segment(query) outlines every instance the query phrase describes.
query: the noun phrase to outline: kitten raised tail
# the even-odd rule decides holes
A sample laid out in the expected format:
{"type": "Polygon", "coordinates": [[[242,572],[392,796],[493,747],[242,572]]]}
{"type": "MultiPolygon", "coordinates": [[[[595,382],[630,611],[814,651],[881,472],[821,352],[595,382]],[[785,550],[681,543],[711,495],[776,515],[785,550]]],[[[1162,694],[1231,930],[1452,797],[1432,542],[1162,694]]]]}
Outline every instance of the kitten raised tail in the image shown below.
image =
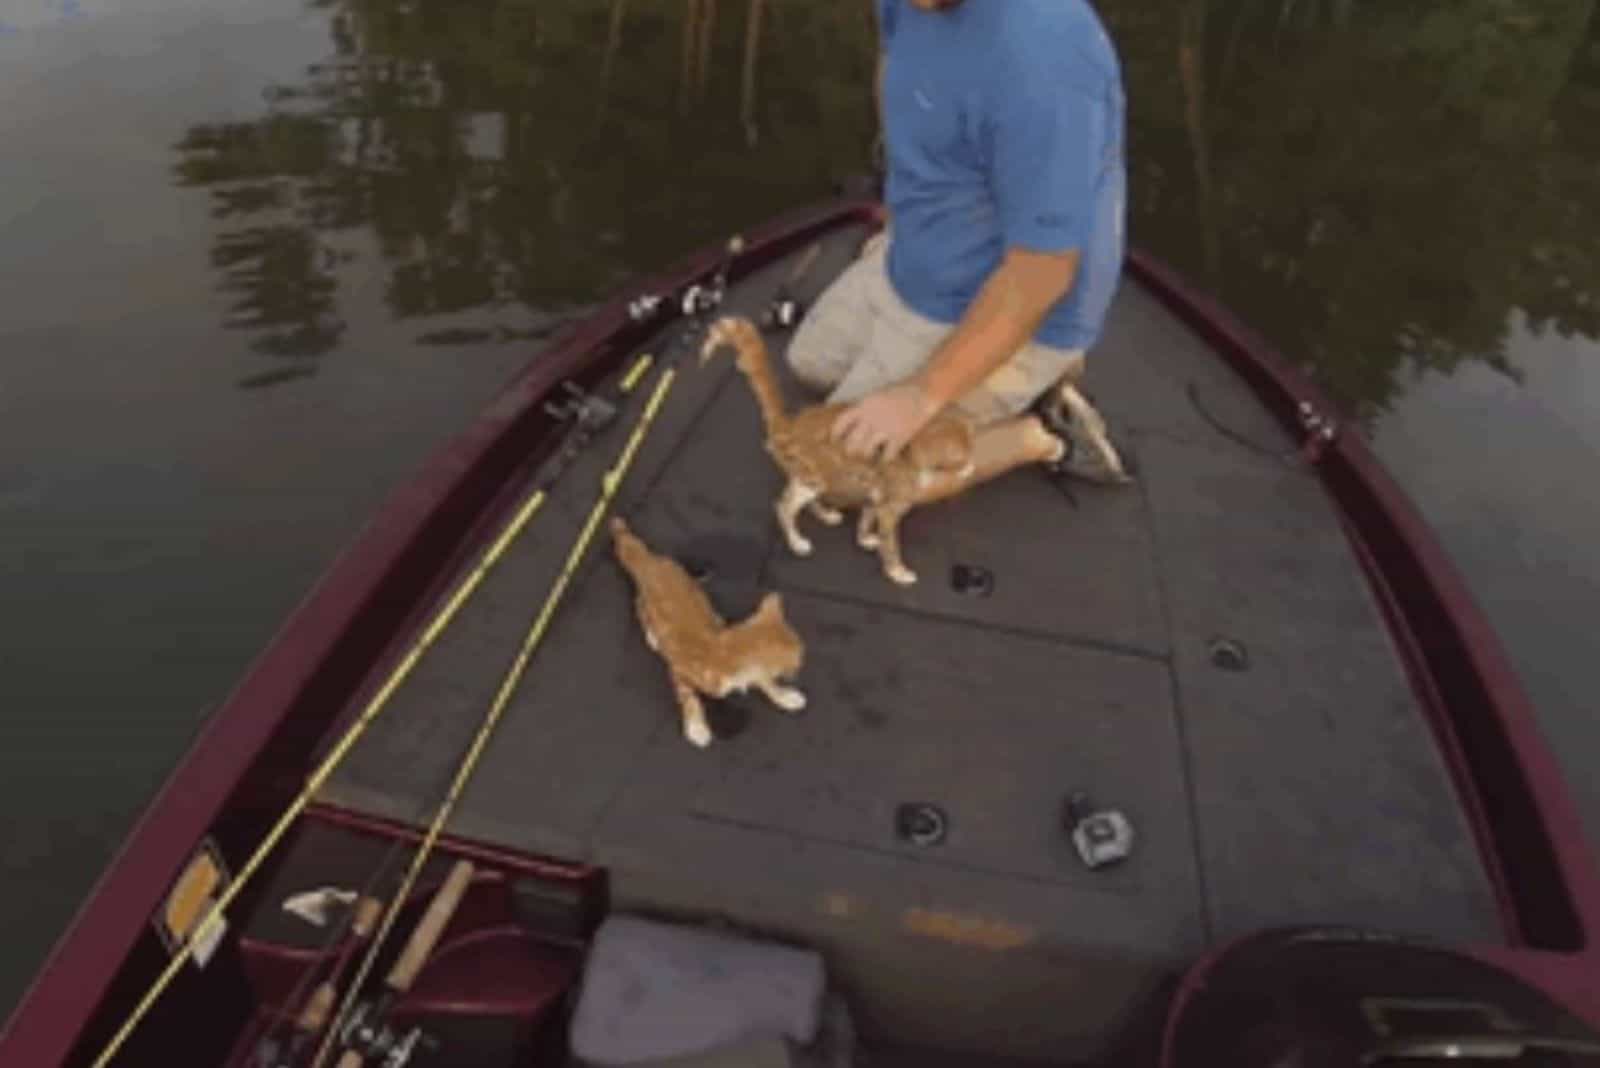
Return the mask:
{"type": "Polygon", "coordinates": [[[938,416],[917,434],[902,455],[888,460],[853,456],[832,434],[837,418],[848,406],[839,402],[806,406],[792,413],[786,409],[766,344],[758,329],[747,319],[732,317],[719,320],[710,331],[701,354],[702,363],[724,344],[734,350],[738,367],[749,382],[765,424],[765,447],[789,480],[775,506],[778,523],[792,552],[802,557],[811,554],[813,546],[800,530],[797,521],[802,510],[831,525],[842,520],[839,505],[861,509],[858,543],[878,552],[884,571],[894,583],[909,584],[917,578],[901,557],[898,533],[900,520],[917,502],[918,489],[932,480],[948,481],[973,473],[974,428],[955,413],[938,416]]]}
{"type": "Polygon", "coordinates": [[[768,438],[787,431],[790,420],[765,341],[752,321],[739,317],[723,317],[711,326],[700,354],[700,361],[703,366],[719,348],[725,345],[733,349],[737,366],[747,379],[758,404],[768,438]]]}

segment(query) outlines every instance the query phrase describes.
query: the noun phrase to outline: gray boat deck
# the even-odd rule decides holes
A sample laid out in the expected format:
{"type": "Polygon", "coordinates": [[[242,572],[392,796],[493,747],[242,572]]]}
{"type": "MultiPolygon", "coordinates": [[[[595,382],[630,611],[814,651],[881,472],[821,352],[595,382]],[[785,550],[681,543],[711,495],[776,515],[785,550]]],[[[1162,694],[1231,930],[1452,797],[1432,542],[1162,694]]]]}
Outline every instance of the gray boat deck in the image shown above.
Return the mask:
{"type": "MultiPolygon", "coordinates": [[[[1133,488],[1076,487],[1076,505],[1040,472],[1022,471],[905,520],[905,554],[923,580],[908,591],[889,585],[847,532],[810,524],[819,550],[811,560],[788,556],[771,516],[780,478],[760,447],[757,408],[730,360],[684,371],[622,490],[618,507],[656,548],[712,564],[708,588],[730,618],[776,588],[808,645],[806,713],[789,718],[756,697],[728,702],[713,717],[722,737],[705,752],[685,743],[665,673],[636,630],[627,581],[599,537],[450,824],[453,833],[608,868],[617,907],[726,920],[820,946],[867,1031],[942,1047],[1068,1060],[1090,1055],[1156,978],[1220,940],[1269,924],[1346,923],[1450,940],[1500,941],[1492,895],[1448,777],[1336,515],[1312,475],[1272,454],[1291,445],[1217,356],[1129,280],[1090,366],[1088,386],[1138,464],[1133,488]],[[1077,788],[1127,812],[1138,829],[1138,852],[1122,867],[1087,872],[1060,830],[1061,801],[1077,788]],[[895,838],[893,812],[902,801],[935,801],[949,814],[948,841],[923,850],[895,838]],[[953,564],[982,565],[996,577],[989,598],[954,592],[947,578],[953,564]],[[1244,643],[1248,671],[1212,667],[1206,647],[1218,635],[1244,643]],[[1216,430],[1218,422],[1263,449],[1250,448],[1216,430]]],[[[328,785],[326,801],[412,821],[436,803],[622,444],[637,398],[622,423],[566,473],[549,504],[328,785]]],[[[735,288],[731,309],[753,315],[776,289],[783,264],[735,288]]],[[[844,264],[859,233],[831,240],[807,281],[813,291],[844,264]]]]}

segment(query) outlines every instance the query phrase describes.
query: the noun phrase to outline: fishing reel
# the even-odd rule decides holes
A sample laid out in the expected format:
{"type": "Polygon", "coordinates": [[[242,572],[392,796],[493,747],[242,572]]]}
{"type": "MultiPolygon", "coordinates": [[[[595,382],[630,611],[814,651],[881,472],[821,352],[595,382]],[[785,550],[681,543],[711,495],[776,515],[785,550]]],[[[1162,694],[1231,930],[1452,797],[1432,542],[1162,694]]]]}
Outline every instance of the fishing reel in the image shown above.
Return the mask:
{"type": "Polygon", "coordinates": [[[354,1051],[362,1057],[365,1067],[404,1068],[419,1049],[434,1050],[440,1045],[437,1040],[423,1033],[420,1028],[396,1029],[389,1023],[386,1003],[381,1000],[357,1003],[339,1034],[339,1041],[343,1048],[354,1051]]]}
{"type": "Polygon", "coordinates": [[[771,331],[793,329],[805,315],[805,308],[801,302],[785,291],[780,291],[769,304],[763,313],[760,323],[761,329],[771,331]]]}
{"type": "Polygon", "coordinates": [[[635,323],[642,323],[654,317],[660,308],[667,301],[663,295],[650,293],[642,295],[631,300],[627,307],[627,312],[631,321],[635,323]]]}
{"type": "Polygon", "coordinates": [[[547,401],[544,406],[545,413],[559,421],[573,423],[580,432],[593,433],[608,426],[617,416],[617,404],[598,394],[587,392],[571,381],[564,381],[561,385],[565,398],[561,401],[547,401]]]}
{"type": "Polygon", "coordinates": [[[675,304],[677,313],[685,319],[698,320],[721,305],[726,295],[729,275],[734,261],[745,249],[745,239],[736,233],[727,243],[726,253],[709,281],[691,283],[675,296],[651,293],[636,297],[627,304],[628,317],[635,323],[642,323],[654,318],[663,308],[675,304]]]}
{"type": "Polygon", "coordinates": [[[693,319],[719,306],[724,294],[725,284],[714,278],[710,283],[691,283],[675,297],[669,295],[650,293],[635,298],[628,303],[627,310],[630,320],[636,323],[646,322],[654,318],[665,307],[676,305],[676,310],[682,317],[693,319]]]}
{"type": "Polygon", "coordinates": [[[744,250],[745,242],[742,235],[735,234],[728,242],[725,255],[709,283],[703,285],[697,283],[689,285],[680,297],[680,311],[683,317],[697,322],[703,322],[707,314],[722,305],[728,291],[728,277],[735,260],[744,250]]]}
{"type": "Polygon", "coordinates": [[[719,306],[723,298],[725,289],[725,278],[720,275],[707,283],[691,283],[675,296],[655,293],[643,294],[631,300],[627,306],[627,314],[633,323],[645,323],[655,318],[664,308],[673,307],[681,317],[693,320],[719,306]]]}
{"type": "Polygon", "coordinates": [[[257,1044],[253,1068],[296,1068],[308,1046],[308,1042],[299,1036],[286,1042],[270,1038],[263,1039],[257,1044]]]}

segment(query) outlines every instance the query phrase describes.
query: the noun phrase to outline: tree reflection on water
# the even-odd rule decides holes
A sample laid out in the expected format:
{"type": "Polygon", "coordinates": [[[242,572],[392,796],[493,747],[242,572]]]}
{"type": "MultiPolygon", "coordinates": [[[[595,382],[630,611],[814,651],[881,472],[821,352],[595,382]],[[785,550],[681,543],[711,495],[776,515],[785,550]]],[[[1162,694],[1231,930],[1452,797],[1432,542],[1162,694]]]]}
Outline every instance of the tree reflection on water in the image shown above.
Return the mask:
{"type": "Polygon", "coordinates": [[[265,354],[307,357],[328,353],[339,342],[341,269],[368,249],[382,261],[386,304],[395,317],[409,319],[481,309],[489,316],[481,326],[425,331],[421,341],[511,340],[530,333],[495,319],[496,310],[545,312],[584,305],[625,279],[731,230],[827,192],[835,180],[864,168],[875,122],[867,85],[873,57],[869,10],[848,3],[676,2],[554,0],[314,0],[328,16],[333,56],[307,69],[303,82],[272,89],[259,119],[193,126],[176,147],[178,183],[208,189],[221,229],[211,255],[230,303],[227,323],[256,332],[254,346],[265,354]]]}
{"type": "MultiPolygon", "coordinates": [[[[177,146],[179,183],[208,188],[221,229],[212,253],[234,325],[254,331],[260,352],[313,357],[339,344],[341,269],[369,253],[382,259],[388,308],[402,320],[482,309],[484,323],[422,334],[462,341],[519,338],[497,310],[549,311],[586,305],[626,278],[762,216],[825,193],[834,179],[864,168],[873,133],[871,4],[855,0],[314,0],[328,17],[333,57],[271,93],[259,119],[194,126],[177,146]]],[[[1514,373],[1505,356],[1508,323],[1519,310],[1533,327],[1600,337],[1600,20],[1594,0],[1102,0],[1097,4],[1120,47],[1128,80],[1133,239],[1204,284],[1363,417],[1385,408],[1417,367],[1445,371],[1475,359],[1514,373]]]]}
{"type": "Polygon", "coordinates": [[[1600,337],[1600,23],[1594,0],[1181,0],[1166,5],[1109,0],[1099,5],[1122,51],[1131,100],[1132,237],[1204,284],[1245,320],[1310,369],[1356,414],[1368,416],[1389,405],[1415,369],[1449,372],[1464,360],[1482,360],[1513,374],[1504,352],[1513,311],[1521,310],[1533,328],[1600,337]]]}

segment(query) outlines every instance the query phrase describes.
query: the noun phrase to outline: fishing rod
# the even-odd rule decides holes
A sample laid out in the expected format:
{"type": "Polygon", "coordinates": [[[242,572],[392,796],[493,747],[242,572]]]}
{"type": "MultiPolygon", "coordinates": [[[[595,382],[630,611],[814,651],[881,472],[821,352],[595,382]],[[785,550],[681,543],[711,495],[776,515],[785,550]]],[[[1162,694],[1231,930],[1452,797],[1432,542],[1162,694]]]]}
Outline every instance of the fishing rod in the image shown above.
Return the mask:
{"type": "MultiPolygon", "coordinates": [[[[350,940],[328,974],[305,1001],[300,1012],[292,1017],[292,1030],[289,1039],[280,1046],[269,1031],[257,1045],[255,1062],[263,1068],[293,1068],[326,1025],[334,1007],[340,977],[358,948],[375,929],[382,913],[384,903],[373,897],[361,896],[349,911],[348,923],[340,928],[339,939],[349,934],[350,940]]],[[[298,1000],[304,986],[297,984],[284,1004],[292,1005],[298,1000]]],[[[315,974],[315,968],[308,968],[305,974],[307,978],[315,974]]]]}
{"type": "Polygon", "coordinates": [[[538,488],[521,503],[497,538],[487,547],[475,565],[436,612],[355,719],[314,770],[256,848],[183,943],[91,1063],[91,1068],[106,1068],[199,946],[206,943],[210,930],[245,887],[357,741],[388,706],[390,700],[512,544],[543,505],[547,494],[538,488]]]}
{"type": "Polygon", "coordinates": [[[628,316],[636,323],[646,323],[668,309],[685,319],[698,321],[721,304],[725,296],[732,265],[744,248],[744,238],[740,235],[734,235],[727,244],[724,256],[710,279],[705,283],[694,281],[683,287],[677,294],[645,293],[631,299],[627,306],[628,316]]]}
{"type": "Polygon", "coordinates": [[[388,1018],[393,1007],[411,987],[454,915],[470,884],[475,868],[472,862],[462,859],[456,861],[385,978],[383,989],[376,1000],[361,1003],[340,1030],[340,1041],[347,1047],[336,1068],[362,1068],[368,1058],[379,1059],[385,1065],[404,1066],[419,1045],[433,1045],[433,1041],[416,1026],[399,1032],[389,1026],[388,1018]]]}
{"type": "MultiPolygon", "coordinates": [[[[322,1068],[335,1038],[345,1033],[362,985],[390,933],[399,910],[430,856],[477,766],[535,651],[540,647],[555,612],[647,432],[675,380],[677,368],[665,366],[639,420],[616,463],[602,475],[600,493],[533,623],[504,675],[467,750],[458,765],[447,790],[374,937],[350,983],[331,1026],[326,1029],[310,1068],[322,1068]]],[[[342,1057],[340,1068],[358,1068],[362,1061],[342,1057]]],[[[369,1026],[377,1026],[373,1013],[364,1014],[369,1026]]]]}
{"type": "MultiPolygon", "coordinates": [[[[306,782],[269,829],[262,840],[172,956],[90,1064],[90,1068],[106,1068],[208,936],[225,911],[246,888],[270,854],[356,744],[387,707],[388,703],[535,515],[548,499],[543,479],[518,506],[502,530],[434,614],[354,720],[310,774],[306,782]]],[[[729,273],[744,244],[743,238],[735,234],[708,286],[694,281],[684,287],[677,302],[683,314],[701,324],[709,311],[719,306],[726,293],[729,273]]],[[[574,433],[588,437],[609,422],[616,409],[582,403],[589,397],[568,397],[576,407],[566,409],[574,420],[574,433]]],[[[623,379],[624,392],[631,390],[649,369],[651,357],[643,356],[623,379]]],[[[639,323],[653,317],[654,303],[648,308],[629,307],[630,318],[639,323]]],[[[676,339],[683,348],[690,328],[686,328],[676,339]]],[[[546,412],[561,417],[547,403],[546,412]]],[[[671,383],[670,372],[662,382],[671,383]]]]}
{"type": "MultiPolygon", "coordinates": [[[[551,400],[543,406],[547,414],[569,427],[558,450],[546,463],[533,495],[543,498],[565,468],[616,416],[619,399],[632,391],[652,364],[652,357],[644,353],[618,381],[613,398],[599,392],[585,393],[569,381],[563,383],[566,400],[559,404],[551,400]]],[[[307,997],[306,992],[316,974],[315,967],[306,968],[284,1001],[291,1006],[306,998],[304,1009],[289,1043],[281,1049],[274,1032],[278,1024],[271,1025],[257,1045],[256,1064],[262,1068],[293,1068],[307,1045],[307,1028],[315,1020],[309,1038],[318,1037],[331,1007],[340,974],[350,958],[349,950],[340,956],[333,973],[307,997]],[[326,999],[327,1005],[319,1014],[311,1008],[326,999]]],[[[394,839],[359,893],[363,900],[369,899],[401,854],[402,840],[394,839]]],[[[362,916],[354,914],[345,916],[344,923],[334,925],[321,947],[324,951],[341,940],[362,916]]],[[[359,940],[370,934],[381,914],[373,914],[366,930],[355,930],[359,940]]],[[[427,810],[420,810],[417,819],[426,818],[427,810]]]]}
{"type": "MultiPolygon", "coordinates": [[[[546,494],[568,465],[587,447],[596,435],[614,421],[621,399],[632,392],[652,365],[654,357],[643,353],[617,382],[609,397],[602,391],[586,393],[570,383],[563,383],[566,399],[561,402],[549,401],[544,406],[546,413],[571,427],[558,450],[545,462],[535,491],[546,494]]],[[[281,1045],[273,1032],[282,1023],[274,1024],[257,1044],[256,1063],[260,1068],[293,1068],[308,1047],[307,1024],[316,1021],[309,1038],[318,1038],[331,1013],[340,975],[350,956],[348,949],[340,958],[334,973],[306,995],[316,975],[315,967],[306,968],[284,1002],[291,1007],[305,999],[303,1013],[289,1043],[281,1045]],[[326,1007],[319,1013],[312,1011],[311,1006],[326,999],[326,1007]]],[[[402,852],[404,842],[397,838],[392,842],[361,889],[362,899],[370,898],[389,874],[402,852]]],[[[342,940],[348,927],[335,924],[321,946],[325,950],[342,940]]],[[[364,938],[381,918],[381,912],[373,915],[368,930],[357,932],[364,938]]],[[[422,808],[415,814],[418,822],[428,817],[430,809],[422,808]]],[[[345,925],[354,922],[350,915],[345,916],[345,925]]]]}
{"type": "MultiPolygon", "coordinates": [[[[398,1039],[384,1020],[398,997],[415,977],[415,970],[391,975],[383,994],[374,1002],[358,1002],[364,982],[391,931],[398,911],[434,850],[490,739],[544,638],[563,597],[678,373],[674,363],[725,297],[731,266],[743,248],[743,239],[735,235],[709,285],[690,284],[683,293],[678,307],[688,321],[667,348],[660,377],[616,463],[602,475],[600,492],[563,565],[504,676],[425,833],[378,929],[349,985],[330,1026],[326,1028],[309,1068],[322,1068],[336,1040],[347,1046],[336,1068],[361,1068],[367,1055],[383,1055],[385,1065],[403,1065],[414,1048],[415,1039],[398,1039]]],[[[653,315],[659,305],[634,302],[642,319],[653,315]]],[[[412,962],[419,969],[432,945],[428,941],[412,962]]],[[[640,366],[628,378],[629,389],[643,373],[640,366]]],[[[402,963],[414,957],[409,951],[401,956],[402,963]]]]}

